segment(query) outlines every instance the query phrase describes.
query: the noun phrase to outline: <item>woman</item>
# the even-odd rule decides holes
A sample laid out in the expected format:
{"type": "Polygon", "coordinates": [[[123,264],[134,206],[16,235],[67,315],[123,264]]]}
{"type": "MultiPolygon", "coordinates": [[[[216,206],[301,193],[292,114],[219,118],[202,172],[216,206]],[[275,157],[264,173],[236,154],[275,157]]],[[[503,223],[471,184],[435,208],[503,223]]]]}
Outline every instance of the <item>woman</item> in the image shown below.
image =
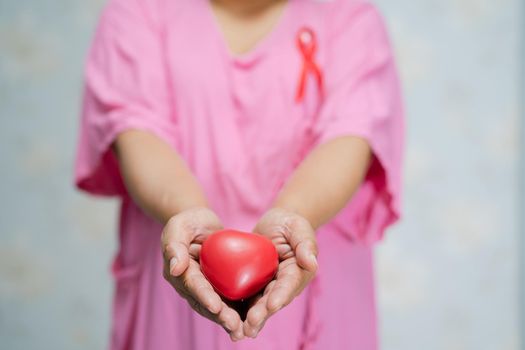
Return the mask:
{"type": "Polygon", "coordinates": [[[371,245],[382,237],[385,228],[399,218],[400,204],[403,117],[399,86],[392,52],[381,18],[374,6],[365,1],[261,0],[110,0],[103,12],[87,62],[85,96],[76,168],[77,187],[95,194],[120,196],[122,200],[120,223],[120,246],[112,268],[116,281],[111,349],[377,349],[377,341],[371,245]],[[262,297],[247,310],[246,320],[220,298],[199,270],[200,245],[208,235],[224,227],[256,232],[270,237],[281,258],[276,278],[267,286],[262,297]]]}

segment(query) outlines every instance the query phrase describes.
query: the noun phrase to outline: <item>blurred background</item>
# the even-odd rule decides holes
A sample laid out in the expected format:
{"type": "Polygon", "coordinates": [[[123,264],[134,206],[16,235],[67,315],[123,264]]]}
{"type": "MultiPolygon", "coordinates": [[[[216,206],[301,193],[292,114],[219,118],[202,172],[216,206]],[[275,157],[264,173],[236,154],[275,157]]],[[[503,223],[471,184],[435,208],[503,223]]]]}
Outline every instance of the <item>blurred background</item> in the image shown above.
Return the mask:
{"type": "MultiPolygon", "coordinates": [[[[389,26],[396,49],[406,97],[408,138],[405,172],[405,215],[403,221],[388,232],[385,241],[378,245],[376,258],[381,341],[384,350],[515,350],[520,349],[520,245],[525,248],[522,241],[525,191],[519,184],[525,174],[520,158],[525,152],[523,101],[523,4],[518,0],[377,0],[389,26]]],[[[0,0],[0,349],[103,349],[107,345],[112,291],[109,268],[116,241],[116,200],[90,198],[75,191],[72,184],[72,165],[76,140],[83,61],[103,0],[0,0]]]]}

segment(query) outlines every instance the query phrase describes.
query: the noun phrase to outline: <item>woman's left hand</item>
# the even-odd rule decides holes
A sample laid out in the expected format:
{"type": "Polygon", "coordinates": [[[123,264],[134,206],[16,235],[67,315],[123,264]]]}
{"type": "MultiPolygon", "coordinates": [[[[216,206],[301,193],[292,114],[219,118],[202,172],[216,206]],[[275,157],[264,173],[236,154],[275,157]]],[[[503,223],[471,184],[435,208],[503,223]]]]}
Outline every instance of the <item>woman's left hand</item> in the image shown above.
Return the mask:
{"type": "Polygon", "coordinates": [[[267,319],[292,301],[295,297],[299,295],[315,275],[317,268],[317,246],[314,229],[306,219],[295,213],[279,208],[274,208],[267,212],[260,220],[253,231],[270,238],[277,250],[280,261],[275,279],[268,284],[263,295],[259,297],[249,309],[243,327],[245,336],[255,338],[264,325],[267,319]]]}

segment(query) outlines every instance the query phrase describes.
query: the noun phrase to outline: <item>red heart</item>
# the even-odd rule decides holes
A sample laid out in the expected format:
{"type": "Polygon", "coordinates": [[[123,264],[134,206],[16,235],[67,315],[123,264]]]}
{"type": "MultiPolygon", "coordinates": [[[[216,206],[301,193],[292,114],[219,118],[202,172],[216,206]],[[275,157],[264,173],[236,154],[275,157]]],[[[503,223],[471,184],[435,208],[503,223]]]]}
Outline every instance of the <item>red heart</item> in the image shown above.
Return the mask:
{"type": "Polygon", "coordinates": [[[232,230],[223,230],[214,233],[207,238],[202,245],[200,256],[200,263],[202,272],[219,294],[230,300],[240,300],[253,296],[270,282],[276,273],[278,265],[278,254],[272,242],[267,238],[261,235],[248,233],[232,230]]]}

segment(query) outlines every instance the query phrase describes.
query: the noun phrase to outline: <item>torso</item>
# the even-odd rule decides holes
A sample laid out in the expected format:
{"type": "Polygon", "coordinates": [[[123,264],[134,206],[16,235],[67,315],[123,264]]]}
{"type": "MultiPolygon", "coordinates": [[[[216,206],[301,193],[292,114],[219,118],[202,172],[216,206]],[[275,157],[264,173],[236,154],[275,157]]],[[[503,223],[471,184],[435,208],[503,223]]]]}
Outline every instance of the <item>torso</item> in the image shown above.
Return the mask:
{"type": "MultiPolygon", "coordinates": [[[[181,134],[175,136],[179,151],[203,185],[212,205],[221,217],[225,217],[226,225],[234,225],[240,229],[251,230],[255,220],[270,203],[288,176],[302,159],[311,143],[308,132],[320,102],[320,98],[315,83],[308,87],[306,98],[300,104],[294,101],[303,61],[296,44],[296,36],[302,25],[308,25],[316,29],[322,37],[321,17],[313,17],[309,24],[295,17],[293,12],[302,0],[291,0],[278,12],[262,16],[275,20],[272,16],[279,16],[278,21],[263,39],[252,41],[257,46],[241,56],[232,56],[207,0],[186,1],[186,7],[178,12],[178,17],[169,21],[166,32],[166,54],[169,65],[170,82],[173,93],[173,117],[181,134]]],[[[322,50],[318,56],[319,61],[323,59],[322,50]]],[[[270,19],[261,19],[262,23],[270,19]]]]}
{"type": "MultiPolygon", "coordinates": [[[[226,18],[218,11],[213,12],[207,0],[154,0],[163,2],[165,63],[172,96],[172,118],[177,131],[173,138],[177,150],[186,161],[202,185],[213,209],[221,218],[225,226],[247,231],[251,231],[258,218],[268,207],[289,175],[312,147],[310,129],[321,103],[317,86],[312,82],[307,87],[304,100],[297,104],[295,97],[303,62],[295,40],[303,25],[311,28],[318,34],[319,48],[316,59],[323,68],[327,59],[325,4],[302,0],[279,1],[252,26],[245,26],[245,21],[226,18]],[[235,33],[245,31],[247,40],[239,40],[235,33]]],[[[120,252],[115,267],[117,282],[113,344],[115,350],[171,349],[180,348],[197,350],[212,349],[347,349],[376,350],[376,340],[372,269],[370,248],[354,244],[328,224],[319,231],[319,278],[295,301],[270,319],[257,340],[232,344],[222,329],[194,313],[162,278],[158,239],[161,227],[145,216],[132,201],[124,202],[121,224],[120,252]]]]}

